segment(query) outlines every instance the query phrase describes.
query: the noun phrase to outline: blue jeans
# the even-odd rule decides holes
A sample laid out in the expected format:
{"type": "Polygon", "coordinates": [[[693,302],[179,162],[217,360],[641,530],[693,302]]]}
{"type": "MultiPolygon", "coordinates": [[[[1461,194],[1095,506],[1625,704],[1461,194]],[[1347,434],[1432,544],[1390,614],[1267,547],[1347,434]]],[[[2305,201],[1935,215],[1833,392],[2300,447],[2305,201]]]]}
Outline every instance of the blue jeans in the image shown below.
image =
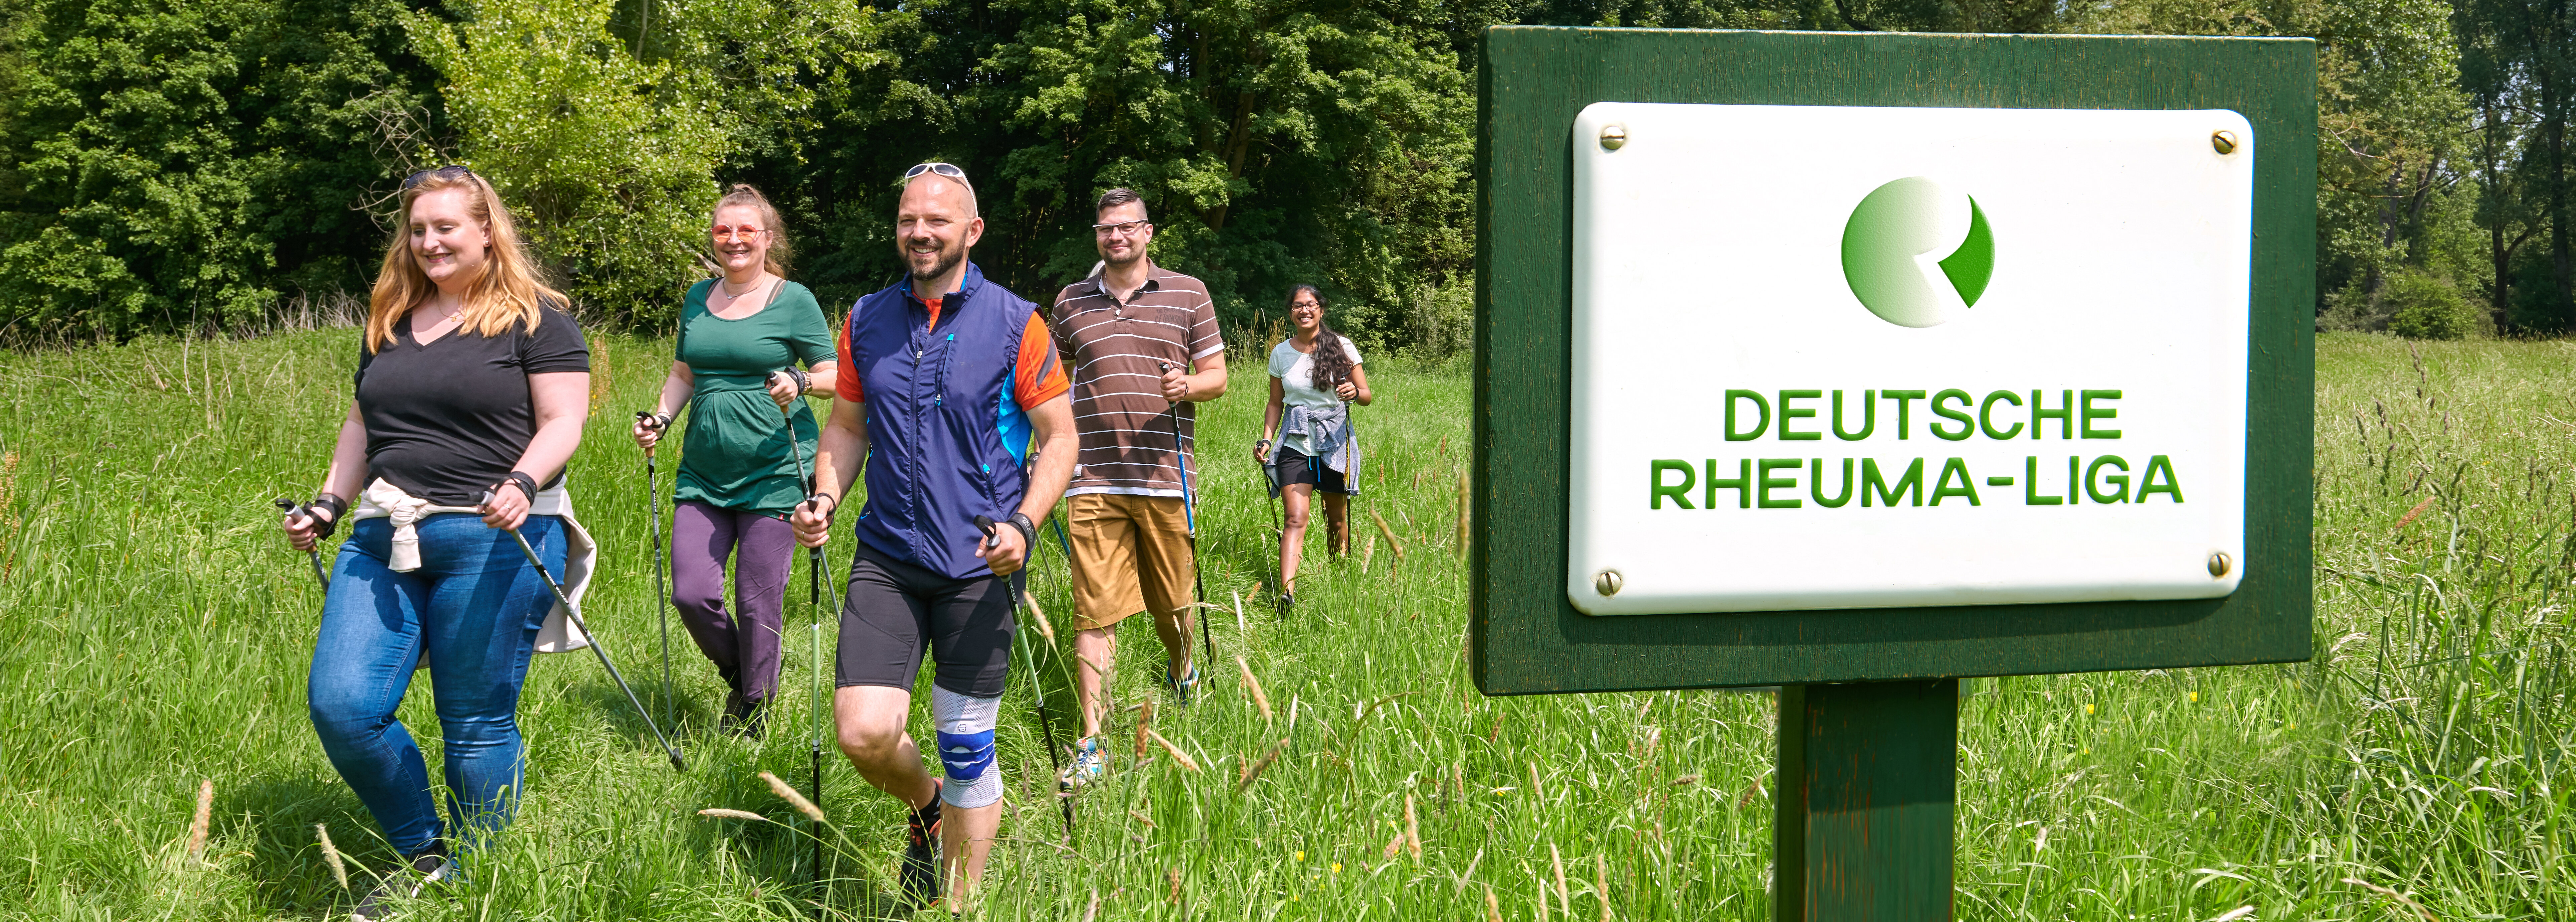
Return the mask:
{"type": "MultiPolygon", "coordinates": [[[[381,826],[389,844],[408,855],[452,834],[441,823],[422,753],[396,714],[418,664],[426,657],[441,728],[451,824],[485,837],[507,824],[521,785],[524,746],[514,714],[538,632],[554,598],[507,532],[489,528],[471,514],[440,514],[418,521],[422,566],[404,574],[388,568],[393,525],[384,517],[356,521],[336,560],[308,680],[309,712],[327,757],[381,826]]],[[[552,573],[561,576],[566,555],[565,531],[556,516],[528,516],[521,530],[552,573]]]]}

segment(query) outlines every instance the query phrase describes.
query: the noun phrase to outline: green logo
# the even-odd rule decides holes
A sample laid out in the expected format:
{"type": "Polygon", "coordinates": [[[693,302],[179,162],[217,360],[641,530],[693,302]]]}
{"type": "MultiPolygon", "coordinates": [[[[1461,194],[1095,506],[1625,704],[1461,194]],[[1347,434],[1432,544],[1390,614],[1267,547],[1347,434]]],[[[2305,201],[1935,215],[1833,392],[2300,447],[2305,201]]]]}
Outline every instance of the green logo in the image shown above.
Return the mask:
{"type": "Polygon", "coordinates": [[[1992,274],[1995,245],[1985,217],[1974,199],[1923,176],[1893,180],[1875,189],[1858,204],[1849,219],[1842,241],[1842,262],[1848,286],[1865,307],[1885,321],[1913,328],[1934,326],[1951,319],[1953,309],[1971,308],[1986,290],[1992,274]]]}

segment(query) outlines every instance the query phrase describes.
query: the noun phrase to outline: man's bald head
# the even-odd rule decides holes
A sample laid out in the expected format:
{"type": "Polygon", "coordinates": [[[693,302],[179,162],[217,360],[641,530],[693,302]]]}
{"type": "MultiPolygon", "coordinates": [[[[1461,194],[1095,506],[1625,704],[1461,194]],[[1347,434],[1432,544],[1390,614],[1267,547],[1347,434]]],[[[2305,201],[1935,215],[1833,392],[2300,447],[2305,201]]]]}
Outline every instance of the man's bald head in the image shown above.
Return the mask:
{"type": "Polygon", "coordinates": [[[898,209],[911,211],[917,202],[924,206],[940,207],[961,220],[970,220],[980,217],[979,203],[972,186],[961,179],[926,172],[907,180],[898,209]]]}
{"type": "Polygon", "coordinates": [[[954,290],[961,266],[983,231],[972,187],[958,178],[924,172],[907,180],[899,202],[896,224],[897,250],[917,284],[939,285],[938,291],[954,290]]]}

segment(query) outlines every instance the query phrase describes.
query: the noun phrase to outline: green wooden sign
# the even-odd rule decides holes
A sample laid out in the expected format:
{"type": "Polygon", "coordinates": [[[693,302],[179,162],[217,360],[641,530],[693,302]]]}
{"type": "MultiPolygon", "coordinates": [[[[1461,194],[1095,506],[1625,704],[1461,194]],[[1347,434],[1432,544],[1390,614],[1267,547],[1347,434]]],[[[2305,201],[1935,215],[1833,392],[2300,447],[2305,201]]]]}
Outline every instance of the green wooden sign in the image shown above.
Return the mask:
{"type": "MultiPolygon", "coordinates": [[[[2314,45],[2306,40],[1493,28],[1484,38],[1478,154],[1479,232],[1473,560],[1473,676],[1487,695],[1883,681],[2298,661],[2310,656],[2315,162],[2314,45]],[[1931,391],[1945,387],[1819,376],[1816,384],[1741,385],[1730,380],[1730,357],[1795,343],[1711,342],[1705,367],[1689,369],[1705,389],[1656,393],[1652,410],[1685,426],[1728,427],[1728,439],[1776,421],[1816,440],[1860,388],[1929,387],[1911,404],[1908,434],[1882,432],[1872,447],[1920,458],[1920,489],[1943,516],[2010,539],[2021,525],[2067,509],[2138,516],[2210,509],[2217,480],[2238,492],[2242,541],[2185,561],[2230,581],[2194,586],[2162,559],[2152,567],[2167,583],[2004,586],[1985,597],[2094,599],[2042,603],[1755,606],[1754,602],[1671,613],[1670,599],[1728,598],[1730,553],[1707,555],[1704,572],[1667,575],[1663,609],[1630,602],[1645,595],[1650,575],[1606,565],[1570,573],[1583,527],[1576,458],[1600,436],[1583,403],[1578,344],[1588,327],[1577,306],[1603,275],[1634,270],[1600,257],[1588,271],[1576,259],[1589,223],[1611,222],[1576,199],[1580,170],[1650,149],[1679,130],[1637,128],[1656,108],[1597,104],[1876,108],[1853,117],[1904,116],[1890,108],[1955,111],[1976,120],[2033,113],[1994,110],[2117,110],[2149,122],[2206,117],[2189,171],[2239,165],[2239,213],[2210,232],[2237,247],[2242,364],[2241,481],[2138,437],[2163,383],[1965,384],[1949,404],[1931,391]],[[2130,425],[2130,442],[2086,442],[2066,430],[2098,407],[2126,407],[2116,420],[2083,418],[2084,437],[2130,425]],[[1925,434],[1984,399],[1981,435],[1965,426],[1925,434]],[[1997,441],[2025,421],[2067,441],[1997,441]]],[[[1871,458],[1840,476],[1844,490],[1862,478],[1864,499],[1828,503],[1839,444],[1746,442],[1740,459],[1717,448],[1639,458],[1603,502],[1620,504],[1622,521],[1720,523],[1726,538],[1793,533],[1787,554],[1830,555],[1854,568],[1935,547],[1920,537],[1870,543],[1876,523],[1928,520],[1895,498],[1873,506],[1868,492],[1886,485],[1871,458]],[[1817,522],[1856,522],[1848,543],[1817,522]]],[[[1947,314],[1922,297],[1881,294],[1853,274],[1850,322],[1887,330],[1991,316],[2031,281],[2033,245],[2087,227],[2039,226],[1991,181],[1953,198],[1991,243],[1942,263],[1958,293],[1947,314]]],[[[1782,134],[1703,130],[1767,156],[1767,147],[1809,146],[1816,156],[1915,143],[1908,136],[1872,140],[1821,110],[1770,110],[1782,134]]],[[[2211,271],[2186,265],[2131,269],[2110,259],[2103,286],[2124,286],[2211,271]]],[[[2076,126],[2053,151],[2091,150],[2089,116],[2043,117],[2076,126]]],[[[2146,347],[2110,335],[2084,347],[2110,364],[2146,347]]],[[[1774,196],[1781,176],[1725,174],[1722,181],[1774,196]]],[[[1682,225],[1743,220],[1722,206],[1676,219],[1682,225]]],[[[1779,566],[1732,571],[1745,582],[1782,580],[1779,566]]],[[[2006,583],[2016,576],[2010,556],[1978,561],[2006,583]]],[[[1856,213],[1849,201],[1818,202],[1834,222],[1856,213]]],[[[1742,288],[1748,273],[1708,279],[1711,290],[1742,288]]],[[[1931,190],[1888,181],[1873,198],[1931,190]]],[[[1884,481],[1899,482],[1905,457],[1884,465],[1884,481]]],[[[2143,220],[2136,214],[2103,214],[2102,226],[2143,220]]],[[[1630,313],[1687,307],[1622,303],[1630,313]]],[[[2136,310],[2136,323],[2156,324],[2158,310],[2136,310]]]]}

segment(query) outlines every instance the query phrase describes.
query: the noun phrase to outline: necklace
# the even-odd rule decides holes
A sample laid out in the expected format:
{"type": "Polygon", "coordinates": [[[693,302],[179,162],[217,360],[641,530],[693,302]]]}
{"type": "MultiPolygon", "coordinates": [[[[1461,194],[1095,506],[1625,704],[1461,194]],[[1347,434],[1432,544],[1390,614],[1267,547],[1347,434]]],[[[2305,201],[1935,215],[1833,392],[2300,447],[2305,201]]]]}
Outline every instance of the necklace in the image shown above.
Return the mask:
{"type": "Polygon", "coordinates": [[[718,286],[729,302],[757,291],[767,283],[764,277],[755,279],[749,288],[739,291],[735,291],[728,282],[720,281],[718,286]]]}

